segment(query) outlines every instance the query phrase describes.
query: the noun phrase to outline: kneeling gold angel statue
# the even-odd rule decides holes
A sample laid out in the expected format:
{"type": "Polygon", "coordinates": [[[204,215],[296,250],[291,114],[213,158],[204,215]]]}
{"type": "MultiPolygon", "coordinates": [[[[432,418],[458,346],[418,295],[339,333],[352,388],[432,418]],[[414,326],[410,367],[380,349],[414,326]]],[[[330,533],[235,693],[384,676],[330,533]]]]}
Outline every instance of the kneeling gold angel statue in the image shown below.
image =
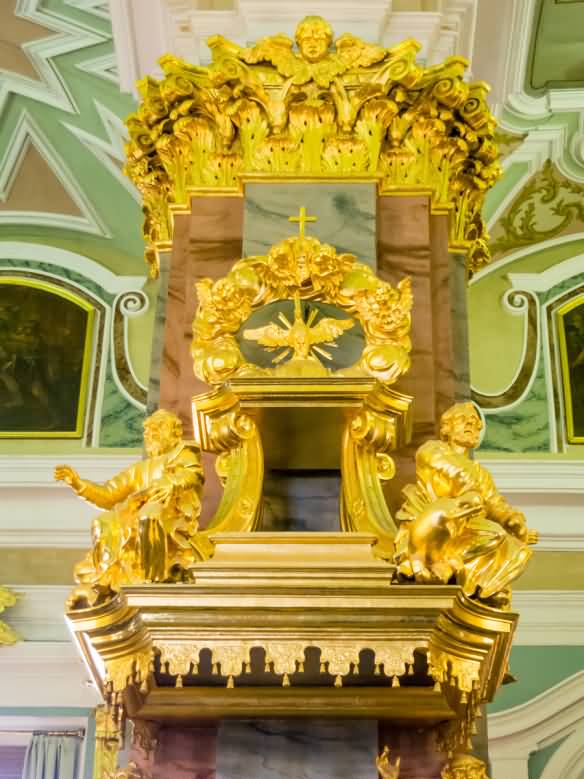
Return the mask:
{"type": "Polygon", "coordinates": [[[405,502],[397,515],[401,524],[395,541],[396,549],[395,559],[399,576],[427,583],[446,583],[455,579],[469,597],[476,597],[496,607],[507,608],[510,602],[510,585],[523,571],[532,553],[527,545],[537,543],[537,533],[528,530],[523,513],[510,505],[498,491],[488,470],[469,457],[468,451],[478,446],[482,421],[473,403],[456,403],[441,416],[440,439],[428,441],[419,448],[416,455],[417,484],[404,487],[405,502]]]}
{"type": "Polygon", "coordinates": [[[196,540],[204,479],[198,449],[182,441],[182,424],[175,414],[159,409],[144,421],[144,441],[146,457],[103,484],[97,484],[83,479],[70,466],[57,466],[54,478],[64,481],[83,499],[105,511],[95,518],[92,525],[93,548],[75,568],[75,577],[80,586],[72,594],[68,605],[93,604],[125,584],[180,580],[186,568],[198,558],[196,540]]]}

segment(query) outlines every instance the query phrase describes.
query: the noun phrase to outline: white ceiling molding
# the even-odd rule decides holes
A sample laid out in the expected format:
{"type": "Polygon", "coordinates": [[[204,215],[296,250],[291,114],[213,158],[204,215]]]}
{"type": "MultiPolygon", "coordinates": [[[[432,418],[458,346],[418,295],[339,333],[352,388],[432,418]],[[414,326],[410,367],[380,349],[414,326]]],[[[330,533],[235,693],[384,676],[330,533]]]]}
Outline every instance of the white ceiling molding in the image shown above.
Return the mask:
{"type": "Polygon", "coordinates": [[[491,472],[497,486],[510,503],[525,513],[529,526],[539,531],[540,539],[536,549],[540,551],[584,551],[584,462],[565,458],[552,460],[520,459],[491,459],[480,455],[476,458],[491,472]]]}
{"type": "MultiPolygon", "coordinates": [[[[22,48],[30,58],[39,74],[40,80],[33,79],[11,71],[0,71],[0,114],[10,94],[17,94],[55,107],[71,113],[77,113],[77,108],[71,95],[57,68],[53,63],[53,58],[102,43],[110,39],[109,35],[98,34],[86,27],[45,8],[41,9],[39,0],[17,0],[15,14],[56,32],[56,34],[42,39],[25,43],[22,48]]],[[[79,0],[79,3],[90,2],[92,0],[79,0]]]]}
{"type": "Polygon", "coordinates": [[[30,261],[49,264],[72,271],[86,277],[110,293],[115,295],[142,289],[147,279],[146,276],[118,276],[101,264],[83,255],[67,250],[41,244],[31,244],[19,241],[0,241],[0,260],[30,261]]]}
{"type": "Polygon", "coordinates": [[[77,180],[56,150],[29,114],[23,110],[0,161],[0,200],[7,200],[30,144],[34,146],[43,158],[56,178],[81,212],[82,216],[34,211],[0,211],[0,223],[28,225],[34,224],[40,226],[60,228],[86,232],[104,237],[111,237],[108,230],[77,180]]]}
{"type": "Polygon", "coordinates": [[[584,775],[584,729],[579,729],[571,734],[552,756],[546,765],[540,777],[540,779],[573,779],[581,779],[584,775]]]}
{"type": "Polygon", "coordinates": [[[584,646],[584,591],[574,591],[516,590],[513,595],[512,610],[520,613],[520,620],[514,640],[514,646],[584,646]]]}
{"type": "Polygon", "coordinates": [[[105,106],[97,100],[94,100],[95,108],[107,136],[107,141],[103,140],[97,136],[63,120],[62,124],[87,147],[133,198],[138,203],[142,204],[142,197],[131,181],[123,172],[122,166],[126,161],[126,156],[124,146],[128,136],[127,129],[123,121],[105,106]],[[117,160],[120,164],[113,161],[117,160]]]}
{"type": "MultiPolygon", "coordinates": [[[[584,722],[584,671],[581,671],[523,704],[488,716],[489,750],[493,779],[528,779],[529,775],[528,767],[529,755],[575,733],[581,733],[584,722]]],[[[540,779],[580,779],[581,773],[544,773],[540,779]]],[[[580,742],[576,745],[572,744],[574,751],[571,756],[580,755],[580,742]]]]}
{"type": "Polygon", "coordinates": [[[458,54],[471,58],[474,41],[478,0],[445,0],[438,11],[419,11],[413,1],[410,10],[392,11],[392,0],[367,0],[357,3],[352,0],[278,0],[239,0],[236,10],[198,10],[196,0],[116,0],[110,3],[115,46],[121,90],[135,93],[135,82],[146,75],[160,76],[159,57],[168,52],[195,64],[203,64],[209,61],[210,54],[205,42],[210,35],[221,34],[241,45],[246,45],[263,37],[281,32],[292,36],[297,23],[307,14],[320,14],[330,22],[337,36],[348,31],[369,41],[374,41],[388,47],[408,38],[417,38],[423,46],[419,57],[430,64],[441,61],[445,56],[458,54]]]}
{"type": "Polygon", "coordinates": [[[137,453],[122,456],[76,455],[63,453],[58,455],[16,457],[8,455],[0,455],[0,503],[3,509],[0,513],[0,546],[12,547],[76,548],[80,549],[89,548],[91,521],[96,512],[95,508],[79,498],[62,483],[54,482],[54,467],[62,462],[66,462],[79,471],[82,477],[98,482],[103,482],[128,467],[141,456],[137,453]]]}
{"type": "Polygon", "coordinates": [[[558,495],[571,494],[584,496],[584,461],[580,460],[554,459],[512,459],[484,457],[479,453],[476,458],[480,462],[490,471],[499,489],[509,495],[526,494],[549,494],[558,495]]]}
{"type": "Polygon", "coordinates": [[[25,642],[3,648],[0,652],[0,676],[2,692],[2,706],[23,708],[36,707],[76,707],[91,708],[99,704],[101,700],[99,692],[89,683],[90,677],[72,642],[52,642],[25,642]]]}
{"type": "Polygon", "coordinates": [[[3,615],[3,619],[10,624],[22,639],[28,642],[33,641],[70,642],[70,634],[64,617],[65,602],[73,586],[31,585],[33,586],[9,585],[10,590],[16,595],[17,600],[15,605],[3,615]]]}
{"type": "MultiPolygon", "coordinates": [[[[28,456],[0,455],[0,502],[3,508],[0,518],[0,545],[18,547],[86,548],[89,544],[89,528],[95,509],[75,496],[68,488],[53,481],[54,467],[62,461],[68,462],[85,478],[102,483],[140,458],[139,452],[126,455],[73,455],[69,454],[28,456]]],[[[539,531],[540,539],[537,549],[541,551],[584,551],[584,463],[570,460],[479,459],[490,470],[500,490],[511,502],[526,514],[530,526],[539,531]]]]}

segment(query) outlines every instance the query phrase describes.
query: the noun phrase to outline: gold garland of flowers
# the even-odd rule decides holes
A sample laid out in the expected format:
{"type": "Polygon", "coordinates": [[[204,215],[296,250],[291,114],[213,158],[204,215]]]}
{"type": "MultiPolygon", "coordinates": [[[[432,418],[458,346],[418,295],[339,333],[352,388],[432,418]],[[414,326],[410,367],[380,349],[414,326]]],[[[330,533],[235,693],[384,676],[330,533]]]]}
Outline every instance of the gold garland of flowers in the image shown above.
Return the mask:
{"type": "Polygon", "coordinates": [[[501,175],[494,133],[496,124],[485,100],[489,88],[484,82],[468,83],[462,79],[468,63],[463,57],[449,57],[440,65],[425,68],[415,62],[421,45],[410,39],[390,49],[368,44],[347,33],[333,43],[332,28],[320,17],[307,17],[296,29],[297,53],[290,39],[282,35],[266,38],[247,49],[218,36],[209,39],[213,62],[207,67],[192,66],[169,54],[160,60],[164,76],[161,82],[149,77],[139,82],[142,104],[127,120],[129,132],[126,172],[143,195],[145,219],[144,232],[154,275],[156,271],[156,249],[169,246],[172,239],[172,211],[190,207],[190,194],[197,191],[239,191],[241,178],[250,175],[283,178],[288,176],[370,178],[378,181],[381,194],[430,192],[434,211],[450,212],[450,248],[469,251],[469,267],[473,272],[489,261],[485,226],[480,213],[485,194],[501,175]],[[310,49],[316,39],[320,49],[310,49]]]}

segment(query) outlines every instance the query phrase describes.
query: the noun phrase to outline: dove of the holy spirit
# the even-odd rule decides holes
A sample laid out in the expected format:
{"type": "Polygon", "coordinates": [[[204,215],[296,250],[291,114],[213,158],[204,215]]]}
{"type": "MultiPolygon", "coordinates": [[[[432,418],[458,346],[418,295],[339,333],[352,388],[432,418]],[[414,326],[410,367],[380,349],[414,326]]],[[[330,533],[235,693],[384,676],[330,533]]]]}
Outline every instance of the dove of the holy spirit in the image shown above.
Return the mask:
{"type": "Polygon", "coordinates": [[[261,328],[244,330],[243,337],[247,340],[254,341],[272,351],[284,348],[283,352],[273,358],[273,363],[278,364],[292,353],[291,362],[298,361],[303,362],[311,360],[320,363],[314,352],[327,360],[332,360],[332,354],[318,344],[326,343],[330,349],[339,347],[334,341],[347,330],[351,329],[355,324],[352,319],[337,319],[330,317],[324,317],[315,322],[319,312],[315,307],[310,310],[307,320],[303,318],[299,296],[294,297],[294,321],[290,322],[283,312],[278,313],[277,318],[282,326],[273,322],[261,328]]]}

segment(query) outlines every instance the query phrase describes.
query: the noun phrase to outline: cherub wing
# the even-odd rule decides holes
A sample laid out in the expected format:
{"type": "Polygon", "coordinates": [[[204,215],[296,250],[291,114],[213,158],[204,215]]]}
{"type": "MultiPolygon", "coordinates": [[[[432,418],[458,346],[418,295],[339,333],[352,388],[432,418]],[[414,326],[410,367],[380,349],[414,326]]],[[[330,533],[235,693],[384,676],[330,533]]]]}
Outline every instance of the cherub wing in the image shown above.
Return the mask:
{"type": "Polygon", "coordinates": [[[261,345],[273,349],[289,346],[289,330],[286,330],[273,323],[271,323],[265,326],[255,329],[247,329],[243,331],[243,337],[247,340],[255,341],[261,345]]]}
{"type": "Polygon", "coordinates": [[[309,329],[311,343],[316,344],[330,342],[335,340],[347,330],[354,327],[354,321],[350,319],[336,319],[329,317],[324,317],[314,326],[309,329]]]}
{"type": "Polygon", "coordinates": [[[335,44],[337,53],[348,67],[368,67],[382,61],[385,57],[387,53],[386,49],[375,44],[369,44],[356,37],[349,33],[345,33],[336,40],[335,44]]]}

